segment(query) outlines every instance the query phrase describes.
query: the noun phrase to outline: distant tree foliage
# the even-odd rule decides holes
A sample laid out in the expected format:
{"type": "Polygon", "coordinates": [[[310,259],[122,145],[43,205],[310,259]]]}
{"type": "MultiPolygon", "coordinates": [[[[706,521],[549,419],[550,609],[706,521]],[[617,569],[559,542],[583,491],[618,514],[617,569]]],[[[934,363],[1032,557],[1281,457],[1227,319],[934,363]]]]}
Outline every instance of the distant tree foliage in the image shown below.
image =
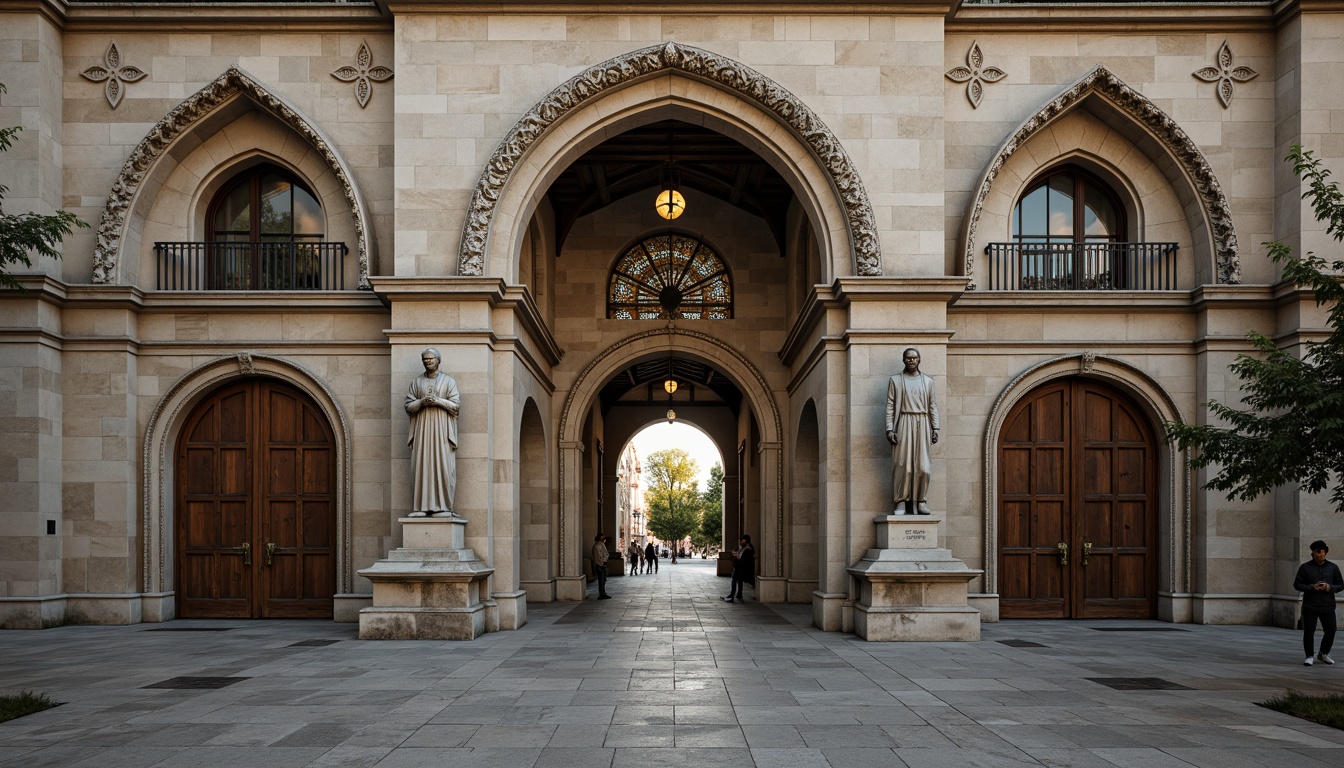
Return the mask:
{"type": "Polygon", "coordinates": [[[723,491],[724,471],[721,463],[716,462],[710,471],[710,477],[706,486],[701,493],[701,510],[699,526],[691,533],[692,545],[704,552],[719,548],[722,544],[723,500],[723,491]]]}
{"type": "MultiPolygon", "coordinates": [[[[1301,359],[1277,347],[1271,339],[1252,330],[1248,335],[1259,356],[1240,355],[1230,368],[1242,382],[1244,410],[1212,401],[1204,404],[1227,427],[1166,423],[1166,437],[1184,450],[1192,450],[1191,465],[1197,469],[1216,465],[1220,470],[1205,487],[1228,492],[1228,499],[1250,500],[1288,483],[1299,483],[1304,491],[1319,493],[1334,483],[1331,499],[1337,512],[1344,511],[1344,277],[1344,260],[1327,261],[1311,253],[1295,259],[1289,247],[1279,242],[1266,243],[1269,258],[1282,266],[1285,279],[1315,291],[1316,304],[1328,306],[1329,335],[1323,342],[1311,343],[1301,359]]],[[[1344,240],[1344,195],[1313,153],[1294,145],[1287,159],[1309,187],[1302,197],[1312,201],[1315,215],[1335,241],[1344,240]]]]}
{"type": "Polygon", "coordinates": [[[699,526],[701,509],[698,485],[695,479],[698,469],[695,461],[684,449],[668,449],[651,453],[644,465],[647,488],[645,500],[648,514],[648,529],[654,536],[672,545],[672,561],[676,563],[676,545],[699,526]]]}
{"type": "MultiPolygon", "coordinates": [[[[10,265],[20,264],[27,268],[32,266],[31,256],[34,252],[40,257],[60,259],[62,254],[57,248],[65,237],[76,227],[84,228],[89,226],[74,215],[61,209],[48,216],[30,212],[12,215],[4,213],[3,202],[9,187],[0,183],[0,287],[22,290],[20,283],[9,273],[10,265]]],[[[24,129],[20,127],[0,128],[0,152],[7,151],[11,146],[15,136],[24,129]]],[[[7,92],[4,84],[0,82],[0,93],[7,92]]]]}

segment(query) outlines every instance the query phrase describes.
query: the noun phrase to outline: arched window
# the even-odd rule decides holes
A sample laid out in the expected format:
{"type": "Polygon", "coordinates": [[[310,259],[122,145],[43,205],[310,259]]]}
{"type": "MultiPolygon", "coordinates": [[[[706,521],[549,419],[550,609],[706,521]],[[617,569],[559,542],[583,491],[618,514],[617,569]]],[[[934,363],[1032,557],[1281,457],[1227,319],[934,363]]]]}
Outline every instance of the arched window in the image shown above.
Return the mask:
{"type": "Polygon", "coordinates": [[[231,179],[215,196],[207,210],[206,287],[212,289],[292,290],[327,288],[332,277],[339,278],[339,257],[344,255],[345,245],[337,243],[324,243],[325,217],[315,194],[293,174],[274,165],[264,164],[252,168],[231,179]]]}
{"type": "Polygon", "coordinates": [[[230,242],[320,241],[324,235],[325,217],[315,195],[292,174],[273,165],[260,165],[238,175],[215,196],[208,213],[208,240],[230,242]]]}
{"type": "Polygon", "coordinates": [[[1055,168],[1034,179],[1012,210],[1010,243],[989,245],[992,287],[1037,290],[1082,290],[1171,287],[1164,282],[1174,279],[1174,243],[1151,244],[1126,242],[1127,227],[1125,209],[1116,193],[1096,176],[1077,166],[1066,165],[1055,168]]]}
{"type": "Polygon", "coordinates": [[[1075,166],[1062,166],[1035,179],[1012,212],[1012,238],[1020,243],[1090,242],[1095,243],[1123,241],[1126,229],[1124,211],[1113,191],[1096,177],[1075,166]]]}
{"type": "Polygon", "coordinates": [[[629,248],[617,262],[610,279],[608,293],[608,319],[730,319],[732,315],[732,289],[730,277],[721,258],[705,244],[689,236],[669,233],[650,237],[629,248]]]}

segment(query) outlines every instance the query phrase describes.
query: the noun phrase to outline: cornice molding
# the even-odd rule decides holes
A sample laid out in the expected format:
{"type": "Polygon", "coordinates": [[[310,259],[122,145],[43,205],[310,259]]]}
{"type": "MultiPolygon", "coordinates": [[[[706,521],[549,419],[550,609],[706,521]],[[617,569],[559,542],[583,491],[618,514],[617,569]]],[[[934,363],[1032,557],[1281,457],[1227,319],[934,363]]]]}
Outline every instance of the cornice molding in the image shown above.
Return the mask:
{"type": "Polygon", "coordinates": [[[499,0],[495,2],[440,0],[391,0],[387,4],[392,15],[425,14],[430,13],[512,15],[620,14],[627,15],[759,15],[784,9],[797,8],[792,13],[808,16],[870,14],[931,15],[946,15],[954,4],[953,0],[849,0],[843,2],[829,2],[821,0],[736,0],[722,4],[704,0],[674,6],[631,2],[627,0],[589,0],[583,3],[572,0],[499,0]]]}
{"type": "MultiPolygon", "coordinates": [[[[1076,33],[1095,33],[1108,30],[1139,33],[1266,31],[1281,25],[1284,10],[1268,0],[1247,2],[1228,2],[1224,4],[1190,3],[1153,4],[1091,3],[1056,3],[975,5],[963,4],[949,17],[945,29],[947,34],[970,34],[987,32],[1076,33]]],[[[1296,7],[1298,0],[1290,0],[1288,4],[1296,7]]]]}
{"type": "Polygon", "coordinates": [[[391,33],[394,20],[374,3],[193,3],[189,2],[141,3],[104,2],[91,4],[67,3],[60,0],[18,0],[26,4],[42,4],[60,8],[61,24],[66,31],[88,32],[147,31],[234,32],[267,30],[282,30],[287,33],[302,32],[336,32],[391,33]]]}

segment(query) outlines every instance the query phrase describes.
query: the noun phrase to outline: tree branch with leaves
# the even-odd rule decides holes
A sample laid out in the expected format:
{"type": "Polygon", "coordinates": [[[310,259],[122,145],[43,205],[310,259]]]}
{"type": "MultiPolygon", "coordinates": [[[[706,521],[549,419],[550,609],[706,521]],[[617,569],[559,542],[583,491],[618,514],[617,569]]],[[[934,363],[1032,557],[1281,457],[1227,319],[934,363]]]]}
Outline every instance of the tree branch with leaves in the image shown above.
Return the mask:
{"type": "MultiPolygon", "coordinates": [[[[1313,292],[1318,306],[1328,306],[1328,336],[1322,341],[1310,342],[1301,357],[1280,348],[1266,335],[1251,330],[1247,336],[1258,355],[1239,355],[1229,369],[1242,381],[1242,409],[1213,401],[1204,404],[1224,426],[1166,423],[1166,438],[1191,454],[1190,465],[1197,469],[1217,466],[1218,471],[1204,487],[1228,493],[1228,499],[1252,500],[1285,484],[1296,483],[1307,492],[1318,493],[1332,487],[1331,500],[1337,512],[1344,511],[1344,271],[1344,259],[1328,261],[1310,252],[1297,259],[1283,242],[1266,243],[1269,258],[1282,266],[1284,279],[1313,292]]],[[[1344,240],[1344,196],[1336,183],[1328,180],[1331,174],[1311,152],[1294,145],[1287,159],[1308,187],[1302,198],[1311,200],[1316,219],[1326,225],[1326,231],[1336,242],[1344,240]]]]}
{"type": "MultiPolygon", "coordinates": [[[[78,219],[74,214],[60,210],[48,216],[31,212],[10,215],[4,212],[3,203],[8,190],[6,185],[0,184],[0,287],[22,290],[22,286],[9,272],[12,265],[20,264],[26,267],[32,267],[32,255],[59,260],[62,255],[58,248],[65,237],[71,234],[76,227],[87,228],[88,224],[78,219]]],[[[0,152],[8,151],[12,146],[15,136],[23,130],[22,126],[0,129],[0,152]]],[[[0,82],[0,94],[7,92],[4,84],[0,82]]]]}

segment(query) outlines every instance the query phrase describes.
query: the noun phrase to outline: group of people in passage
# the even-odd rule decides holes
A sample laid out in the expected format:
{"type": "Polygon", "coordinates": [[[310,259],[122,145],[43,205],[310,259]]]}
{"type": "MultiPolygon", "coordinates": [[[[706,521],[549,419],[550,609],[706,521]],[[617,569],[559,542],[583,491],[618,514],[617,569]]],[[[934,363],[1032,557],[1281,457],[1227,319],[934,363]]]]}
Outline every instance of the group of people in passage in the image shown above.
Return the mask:
{"type": "Polygon", "coordinates": [[[651,541],[642,549],[637,543],[632,541],[627,548],[626,556],[629,562],[630,570],[630,575],[640,575],[642,568],[642,574],[658,573],[659,561],[658,549],[651,541]]]}

